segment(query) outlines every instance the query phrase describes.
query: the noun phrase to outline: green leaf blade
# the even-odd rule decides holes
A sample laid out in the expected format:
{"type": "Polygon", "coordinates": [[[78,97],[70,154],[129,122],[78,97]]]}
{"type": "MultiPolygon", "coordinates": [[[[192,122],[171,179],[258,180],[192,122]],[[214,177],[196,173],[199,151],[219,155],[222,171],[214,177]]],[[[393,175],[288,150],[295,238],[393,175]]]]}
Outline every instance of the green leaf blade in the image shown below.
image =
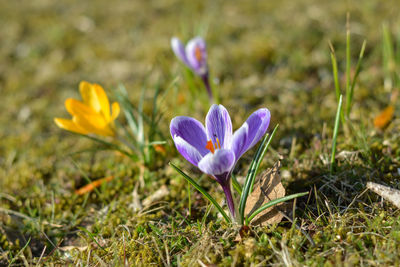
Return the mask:
{"type": "Polygon", "coordinates": [[[277,124],[274,129],[270,136],[268,133],[264,138],[261,145],[259,146],[250,166],[246,179],[241,196],[240,195],[239,210],[240,221],[243,225],[244,219],[244,213],[247,200],[248,196],[251,192],[253,188],[255,179],[258,169],[265,154],[275,134],[275,133],[279,126],[279,124],[277,124]]]}
{"type": "Polygon", "coordinates": [[[268,208],[269,208],[282,202],[283,202],[299,197],[303,196],[308,194],[308,192],[304,192],[300,193],[294,194],[291,195],[275,199],[265,204],[256,210],[251,214],[248,215],[246,219],[247,223],[251,222],[252,219],[261,212],[268,208]]]}
{"type": "Polygon", "coordinates": [[[169,165],[175,169],[178,173],[182,175],[185,179],[187,181],[193,186],[201,193],[202,193],[204,197],[208,199],[218,210],[222,215],[226,221],[227,223],[231,223],[231,219],[230,218],[225,212],[222,208],[212,196],[205,191],[205,189],[198,184],[189,176],[185,173],[178,167],[172,163],[170,161],[169,165]]]}

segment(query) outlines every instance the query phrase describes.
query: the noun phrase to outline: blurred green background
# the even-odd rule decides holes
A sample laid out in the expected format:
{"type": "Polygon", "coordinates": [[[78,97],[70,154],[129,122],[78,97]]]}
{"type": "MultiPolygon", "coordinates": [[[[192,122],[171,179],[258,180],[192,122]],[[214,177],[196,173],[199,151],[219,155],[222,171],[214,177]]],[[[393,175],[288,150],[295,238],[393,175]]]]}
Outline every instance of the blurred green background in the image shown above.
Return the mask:
{"type": "MultiPolygon", "coordinates": [[[[310,121],[302,121],[304,112],[311,114],[322,106],[334,110],[335,102],[324,96],[333,94],[328,42],[332,41],[338,51],[339,67],[344,68],[344,49],[346,12],[350,12],[354,63],[363,39],[367,40],[367,50],[364,70],[360,77],[362,87],[366,85],[363,95],[356,93],[356,99],[368,106],[368,101],[386,102],[388,98],[378,90],[382,86],[381,57],[381,23],[386,22],[398,31],[399,19],[396,1],[323,1],[307,0],[293,1],[283,0],[278,2],[266,1],[108,1],[2,1],[0,3],[0,34],[1,38],[0,55],[0,91],[2,99],[2,113],[0,117],[1,187],[8,192],[8,186],[19,189],[18,182],[5,186],[9,179],[17,181],[9,167],[29,163],[29,168],[36,168],[55,156],[54,150],[61,152],[70,145],[63,145],[58,142],[71,139],[71,144],[76,142],[76,137],[57,129],[52,121],[53,117],[68,117],[62,103],[68,97],[78,98],[78,85],[81,80],[99,83],[109,92],[122,82],[128,89],[135,103],[143,83],[150,85],[159,84],[165,89],[183,71],[170,49],[170,38],[174,35],[186,40],[196,35],[202,35],[207,41],[211,73],[224,105],[234,108],[238,105],[252,110],[261,105],[271,108],[274,119],[287,127],[309,127],[310,121]]],[[[167,112],[164,126],[167,127],[170,117],[186,111],[167,112]]],[[[187,90],[182,79],[179,84],[181,93],[187,90]]],[[[327,114],[323,119],[332,118],[332,110],[327,114]]],[[[317,114],[313,122],[322,123],[317,114]]]]}

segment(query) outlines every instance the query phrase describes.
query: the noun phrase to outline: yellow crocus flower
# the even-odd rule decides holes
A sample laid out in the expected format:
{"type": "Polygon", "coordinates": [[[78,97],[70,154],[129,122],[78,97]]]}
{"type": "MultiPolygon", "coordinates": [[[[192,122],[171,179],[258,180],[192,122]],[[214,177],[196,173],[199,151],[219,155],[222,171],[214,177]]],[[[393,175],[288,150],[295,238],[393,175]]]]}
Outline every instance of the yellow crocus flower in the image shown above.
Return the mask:
{"type": "Polygon", "coordinates": [[[70,98],[65,101],[65,106],[67,110],[72,116],[72,120],[56,118],[54,120],[58,127],[73,132],[83,134],[95,134],[103,136],[114,136],[115,134],[113,122],[118,116],[120,112],[120,107],[118,103],[114,102],[111,107],[112,109],[112,114],[110,111],[110,104],[107,96],[103,88],[99,85],[94,83],[92,84],[85,81],[82,81],[79,86],[80,92],[84,102],[70,98]]]}

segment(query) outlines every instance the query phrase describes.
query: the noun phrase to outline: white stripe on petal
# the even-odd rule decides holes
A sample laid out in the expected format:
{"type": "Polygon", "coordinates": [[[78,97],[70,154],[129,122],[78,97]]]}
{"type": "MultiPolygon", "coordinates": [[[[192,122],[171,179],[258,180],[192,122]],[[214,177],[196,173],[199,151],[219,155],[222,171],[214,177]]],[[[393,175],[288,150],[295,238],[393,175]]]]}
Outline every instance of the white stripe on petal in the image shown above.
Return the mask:
{"type": "Polygon", "coordinates": [[[219,149],[214,152],[216,153],[211,153],[207,154],[204,158],[202,158],[198,164],[199,169],[205,173],[210,175],[215,176],[226,173],[230,173],[234,167],[235,161],[235,156],[233,150],[223,149],[219,149]]]}
{"type": "Polygon", "coordinates": [[[179,136],[175,136],[173,139],[176,147],[177,149],[184,158],[194,165],[197,166],[199,162],[202,158],[202,156],[198,150],[187,142],[182,138],[179,136]]]}

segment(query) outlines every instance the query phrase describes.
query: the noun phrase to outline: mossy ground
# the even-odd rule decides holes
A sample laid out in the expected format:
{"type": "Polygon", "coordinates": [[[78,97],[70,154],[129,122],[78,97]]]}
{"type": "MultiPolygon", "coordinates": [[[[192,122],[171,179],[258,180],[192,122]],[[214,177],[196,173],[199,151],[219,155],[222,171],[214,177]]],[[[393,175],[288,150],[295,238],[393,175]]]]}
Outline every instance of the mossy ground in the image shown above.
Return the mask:
{"type": "MultiPolygon", "coordinates": [[[[373,119],[389,102],[389,93],[383,86],[382,47],[382,23],[386,22],[393,33],[400,34],[397,1],[321,1],[317,0],[245,1],[181,1],[177,0],[149,1],[0,1],[0,85],[2,114],[0,122],[0,266],[12,260],[14,265],[78,265],[103,266],[128,264],[141,266],[218,264],[222,266],[309,265],[314,266],[363,265],[400,266],[400,214],[395,208],[370,192],[364,192],[367,181],[375,181],[399,189],[400,148],[399,143],[400,120],[395,118],[384,131],[374,130],[373,119]],[[254,227],[251,236],[239,242],[234,241],[239,229],[228,227],[193,187],[189,198],[188,183],[167,165],[171,160],[192,173],[220,202],[224,197],[216,184],[190,167],[176,151],[169,136],[168,127],[170,119],[177,115],[190,115],[202,120],[207,110],[189,91],[183,68],[171,51],[169,40],[174,35],[187,39],[199,33],[208,41],[209,60],[214,86],[231,115],[235,130],[255,108],[268,107],[272,115],[271,125],[281,124],[261,168],[271,167],[280,153],[283,157],[283,182],[289,194],[309,190],[310,196],[297,199],[294,219],[316,244],[311,244],[303,233],[287,220],[270,227],[254,227]],[[113,151],[75,152],[95,148],[92,142],[57,128],[53,122],[54,117],[68,117],[62,102],[69,97],[78,98],[78,83],[82,80],[101,83],[109,94],[121,83],[128,89],[133,103],[138,104],[142,86],[146,87],[145,110],[150,112],[152,99],[156,86],[164,93],[177,76],[179,78],[163,102],[160,111],[163,115],[159,128],[167,142],[165,153],[158,153],[144,175],[144,185],[138,186],[137,195],[141,201],[165,184],[170,192],[147,209],[134,210],[134,188],[138,185],[141,166],[113,151]],[[334,172],[330,175],[328,164],[336,105],[328,42],[335,46],[341,71],[345,68],[345,35],[346,11],[351,13],[352,57],[354,67],[363,39],[368,42],[362,69],[355,91],[351,120],[346,131],[341,128],[338,139],[338,151],[355,152],[342,155],[334,172]],[[111,175],[116,177],[89,194],[78,196],[73,191],[87,183],[86,176],[93,180],[111,175]],[[21,250],[29,239],[28,247],[21,250]]],[[[241,161],[236,170],[237,176],[244,175],[253,154],[254,148],[241,161]]],[[[200,84],[197,96],[206,97],[200,84]]]]}

